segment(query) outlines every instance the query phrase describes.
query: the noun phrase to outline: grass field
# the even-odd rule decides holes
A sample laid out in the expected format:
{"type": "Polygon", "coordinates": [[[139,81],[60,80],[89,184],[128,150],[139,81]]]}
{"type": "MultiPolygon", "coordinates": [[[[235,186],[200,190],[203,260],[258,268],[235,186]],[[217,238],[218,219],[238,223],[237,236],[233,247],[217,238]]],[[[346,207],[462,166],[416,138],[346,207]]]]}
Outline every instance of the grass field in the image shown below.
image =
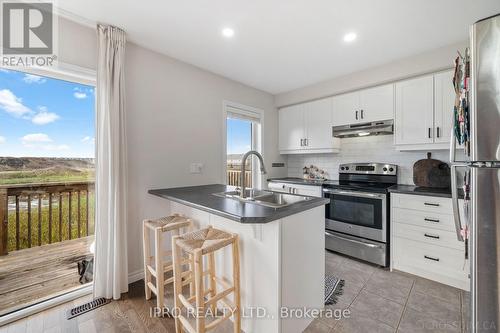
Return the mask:
{"type": "MultiPolygon", "coordinates": [[[[52,214],[52,235],[51,239],[52,243],[70,239],[69,234],[69,197],[67,193],[64,193],[62,203],[61,228],[59,226],[59,196],[53,195],[52,214]],[[59,238],[61,229],[62,234],[62,239],[59,238]]],[[[72,193],[71,230],[71,239],[78,238],[78,215],[80,214],[81,237],[87,235],[86,221],[86,205],[87,199],[85,193],[81,193],[80,211],[77,210],[77,193],[72,193]]],[[[48,196],[42,199],[41,221],[41,245],[49,244],[49,219],[48,196]]],[[[20,209],[19,216],[19,239],[20,249],[28,248],[28,213],[27,209],[20,209]]],[[[16,250],[16,213],[14,209],[9,209],[8,220],[8,251],[12,251],[16,250]]],[[[31,234],[32,247],[38,246],[38,232],[39,228],[38,213],[38,207],[34,205],[36,201],[32,201],[31,234]]],[[[94,225],[95,209],[94,193],[89,193],[89,235],[94,234],[94,225]]],[[[20,204],[24,202],[24,208],[27,202],[27,198],[20,198],[20,204]]]]}
{"type": "Polygon", "coordinates": [[[58,172],[54,170],[29,170],[25,171],[8,171],[0,172],[0,185],[24,184],[35,183],[59,182],[82,181],[86,181],[94,179],[94,170],[84,170],[76,172],[70,171],[58,172]]]}

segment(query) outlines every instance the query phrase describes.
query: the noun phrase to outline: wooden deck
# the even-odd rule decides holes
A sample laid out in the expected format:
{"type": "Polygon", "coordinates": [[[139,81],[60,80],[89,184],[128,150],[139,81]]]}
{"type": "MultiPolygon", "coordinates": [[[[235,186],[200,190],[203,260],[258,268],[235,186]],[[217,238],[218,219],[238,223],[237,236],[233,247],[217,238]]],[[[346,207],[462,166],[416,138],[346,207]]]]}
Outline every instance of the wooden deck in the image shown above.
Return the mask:
{"type": "Polygon", "coordinates": [[[94,239],[93,235],[82,238],[11,252],[7,255],[0,257],[0,315],[30,305],[76,288],[80,287],[77,265],[78,260],[93,257],[88,248],[94,239]]]}

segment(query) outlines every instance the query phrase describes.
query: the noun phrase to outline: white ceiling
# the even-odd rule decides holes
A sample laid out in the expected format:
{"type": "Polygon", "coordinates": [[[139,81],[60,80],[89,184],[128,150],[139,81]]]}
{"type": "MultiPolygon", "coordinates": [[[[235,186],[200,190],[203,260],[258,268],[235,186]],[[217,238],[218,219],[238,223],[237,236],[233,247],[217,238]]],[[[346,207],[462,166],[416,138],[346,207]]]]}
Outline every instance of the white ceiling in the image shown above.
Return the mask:
{"type": "Polygon", "coordinates": [[[379,65],[404,57],[468,39],[468,26],[479,19],[500,12],[500,0],[286,0],[64,0],[57,3],[62,9],[89,20],[116,25],[126,30],[130,41],[232,79],[274,94],[291,90],[367,68],[379,65]],[[353,44],[346,44],[343,40],[344,33],[355,31],[359,37],[353,44]],[[235,30],[235,36],[229,40],[221,37],[221,29],[228,26],[235,30]]]}

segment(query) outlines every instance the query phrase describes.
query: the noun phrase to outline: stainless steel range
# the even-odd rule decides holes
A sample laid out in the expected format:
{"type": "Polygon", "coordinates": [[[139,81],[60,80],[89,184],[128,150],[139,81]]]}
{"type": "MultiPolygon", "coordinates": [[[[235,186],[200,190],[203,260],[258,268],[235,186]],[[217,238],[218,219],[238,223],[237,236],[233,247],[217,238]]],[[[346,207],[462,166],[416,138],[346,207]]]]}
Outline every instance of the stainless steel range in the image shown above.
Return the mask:
{"type": "Polygon", "coordinates": [[[323,196],[331,201],[325,208],[326,222],[326,249],[338,252],[377,264],[386,267],[389,262],[388,258],[389,252],[388,240],[389,212],[389,197],[388,188],[397,183],[397,166],[392,164],[370,163],[354,163],[350,164],[340,164],[339,169],[339,181],[326,181],[323,186],[323,196]]]}

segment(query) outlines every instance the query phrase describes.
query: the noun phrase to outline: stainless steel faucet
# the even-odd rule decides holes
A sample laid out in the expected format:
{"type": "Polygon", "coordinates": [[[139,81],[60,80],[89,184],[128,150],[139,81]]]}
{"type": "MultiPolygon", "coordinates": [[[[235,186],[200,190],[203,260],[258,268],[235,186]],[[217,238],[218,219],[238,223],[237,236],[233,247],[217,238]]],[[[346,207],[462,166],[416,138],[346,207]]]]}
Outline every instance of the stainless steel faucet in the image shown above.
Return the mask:
{"type": "Polygon", "coordinates": [[[241,189],[240,196],[241,198],[245,198],[245,190],[246,186],[245,182],[246,162],[247,158],[251,155],[253,155],[257,156],[260,162],[260,168],[261,174],[266,174],[267,172],[265,168],[265,167],[262,155],[258,152],[254,150],[251,150],[244,154],[242,160],[240,179],[241,189]]]}

